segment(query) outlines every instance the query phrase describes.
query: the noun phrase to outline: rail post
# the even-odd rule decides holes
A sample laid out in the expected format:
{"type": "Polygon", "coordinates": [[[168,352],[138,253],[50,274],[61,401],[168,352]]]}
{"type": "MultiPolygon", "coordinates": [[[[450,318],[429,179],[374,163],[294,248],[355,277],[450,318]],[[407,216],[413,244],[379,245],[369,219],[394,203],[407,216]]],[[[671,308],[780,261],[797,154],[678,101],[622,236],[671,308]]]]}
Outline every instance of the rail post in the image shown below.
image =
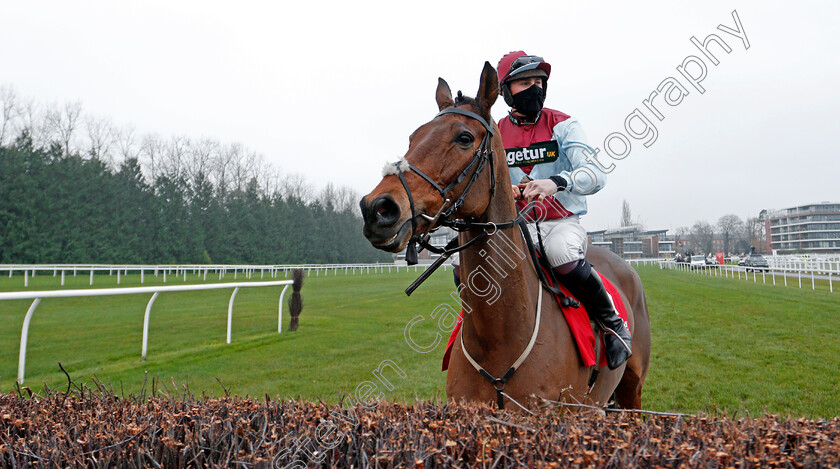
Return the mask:
{"type": "Polygon", "coordinates": [[[159,295],[159,291],[156,291],[151,298],[147,304],[144,317],[143,332],[142,344],[141,357],[142,361],[146,361],[147,352],[148,334],[150,314],[151,309],[154,302],[159,295]]]}
{"type": "Polygon", "coordinates": [[[289,286],[290,285],[286,285],[283,289],[281,293],[279,301],[278,316],[278,333],[282,333],[282,318],[283,300],[285,293],[289,286]]]}
{"type": "Polygon", "coordinates": [[[32,303],[25,316],[22,328],[19,356],[19,361],[17,381],[20,385],[24,383],[25,366],[28,335],[28,331],[32,315],[40,302],[40,298],[35,298],[32,303]]]}
{"type": "Polygon", "coordinates": [[[232,316],[232,310],[234,302],[234,299],[240,287],[235,287],[233,292],[230,298],[229,305],[228,313],[227,328],[227,344],[231,344],[231,338],[232,316]]]}

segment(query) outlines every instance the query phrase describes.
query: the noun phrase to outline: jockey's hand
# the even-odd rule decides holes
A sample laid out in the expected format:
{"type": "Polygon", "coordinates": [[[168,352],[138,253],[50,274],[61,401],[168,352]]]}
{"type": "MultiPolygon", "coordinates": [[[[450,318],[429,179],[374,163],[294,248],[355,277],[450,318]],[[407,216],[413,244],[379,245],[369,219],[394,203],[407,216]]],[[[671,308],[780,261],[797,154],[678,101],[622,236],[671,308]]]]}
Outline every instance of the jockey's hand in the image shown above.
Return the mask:
{"type": "Polygon", "coordinates": [[[557,192],[557,184],[553,181],[549,179],[540,179],[536,180],[533,180],[524,185],[524,188],[522,192],[524,199],[530,202],[535,199],[539,202],[544,202],[545,197],[553,195],[557,192]]]}
{"type": "Polygon", "coordinates": [[[525,185],[526,184],[521,184],[517,185],[512,185],[512,193],[515,201],[516,200],[521,200],[523,199],[522,194],[522,190],[524,189],[525,185]]]}

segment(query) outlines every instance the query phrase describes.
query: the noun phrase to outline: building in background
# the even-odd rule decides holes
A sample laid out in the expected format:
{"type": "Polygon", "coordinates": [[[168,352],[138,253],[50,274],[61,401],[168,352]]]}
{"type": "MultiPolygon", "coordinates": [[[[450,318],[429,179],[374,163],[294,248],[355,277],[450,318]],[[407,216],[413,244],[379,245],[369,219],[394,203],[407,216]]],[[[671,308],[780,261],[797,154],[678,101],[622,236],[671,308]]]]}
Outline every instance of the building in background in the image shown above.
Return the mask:
{"type": "Polygon", "coordinates": [[[667,235],[667,230],[645,230],[639,225],[630,225],[612,229],[587,232],[590,242],[595,245],[607,248],[625,259],[648,258],[672,258],[676,253],[674,237],[667,235]]]}
{"type": "Polygon", "coordinates": [[[768,252],[783,254],[788,253],[840,253],[840,203],[834,202],[822,202],[783,209],[768,211],[765,221],[766,241],[766,248],[768,252]]]}
{"type": "MultiPolygon", "coordinates": [[[[685,234],[681,236],[669,235],[666,230],[644,230],[641,225],[631,225],[610,229],[587,232],[589,240],[593,245],[604,247],[626,259],[651,258],[673,258],[677,253],[708,254],[703,247],[711,248],[710,253],[720,252],[731,253],[748,253],[751,243],[760,252],[785,254],[790,253],[840,253],[840,202],[823,202],[777,210],[763,210],[758,217],[749,219],[757,224],[759,233],[754,233],[755,229],[747,228],[746,233],[737,232],[729,235],[729,251],[724,250],[725,240],[722,234],[710,231],[708,240],[704,244],[692,234],[685,234]]],[[[442,228],[431,235],[431,244],[437,247],[443,247],[449,239],[457,235],[452,229],[442,228]]],[[[431,263],[439,255],[423,250],[418,257],[421,263],[431,263]]],[[[395,255],[395,262],[404,262],[404,251],[395,255]]]]}

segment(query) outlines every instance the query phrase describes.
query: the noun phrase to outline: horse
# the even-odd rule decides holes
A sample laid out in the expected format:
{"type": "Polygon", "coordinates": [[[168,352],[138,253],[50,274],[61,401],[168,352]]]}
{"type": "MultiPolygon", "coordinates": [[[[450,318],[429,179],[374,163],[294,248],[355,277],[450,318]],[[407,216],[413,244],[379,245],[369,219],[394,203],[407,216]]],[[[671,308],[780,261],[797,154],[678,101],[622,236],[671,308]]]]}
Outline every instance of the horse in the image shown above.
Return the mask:
{"type": "Polygon", "coordinates": [[[498,75],[488,61],[481,72],[479,88],[474,99],[460,94],[454,100],[448,83],[439,77],[435,97],[440,113],[411,133],[408,151],[399,162],[387,166],[378,185],[360,200],[364,235],[374,247],[390,252],[410,251],[425,234],[447,221],[461,223],[459,231],[461,277],[473,281],[474,287],[459,290],[464,312],[459,341],[455,340],[446,380],[446,392],[448,400],[507,403],[512,402],[526,410],[541,407],[547,400],[606,406],[614,395],[616,406],[631,409],[641,409],[641,393],[648,370],[651,344],[649,319],[644,292],[638,275],[628,263],[610,251],[590,244],[586,256],[592,265],[615,285],[627,310],[634,355],[615,371],[601,366],[593,383],[588,382],[595,374],[582,363],[568,325],[557,302],[546,293],[531,260],[509,255],[502,279],[496,279],[501,288],[491,300],[488,296],[491,272],[498,276],[500,261],[487,254],[497,250],[502,235],[523,253],[527,243],[514,222],[519,217],[513,198],[505,159],[496,162],[497,155],[505,155],[502,139],[489,111],[499,95],[498,75]]]}

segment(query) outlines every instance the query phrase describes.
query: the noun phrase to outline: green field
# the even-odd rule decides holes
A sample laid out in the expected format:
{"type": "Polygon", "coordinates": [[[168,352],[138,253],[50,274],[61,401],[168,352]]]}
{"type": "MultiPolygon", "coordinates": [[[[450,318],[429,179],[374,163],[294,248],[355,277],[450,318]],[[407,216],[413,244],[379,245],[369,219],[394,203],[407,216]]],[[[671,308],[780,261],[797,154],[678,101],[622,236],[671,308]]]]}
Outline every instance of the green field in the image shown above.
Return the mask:
{"type": "MultiPolygon", "coordinates": [[[[232,344],[225,343],[229,290],[164,293],[157,299],[151,315],[148,361],[140,359],[143,315],[149,295],[42,300],[31,322],[25,384],[37,391],[45,383],[52,387],[66,386],[66,379],[56,363],[60,361],[75,380],[87,381],[94,375],[120,393],[140,393],[147,370],[146,394],[152,389],[181,393],[186,385],[194,395],[224,395],[223,386],[236,395],[298,397],[335,402],[366,381],[380,384],[373,374],[380,364],[390,359],[406,373],[404,379],[388,367],[383,373],[395,389],[379,386],[386,399],[405,401],[443,399],[445,378],[439,367],[446,338],[430,353],[412,351],[403,335],[407,323],[418,315],[426,319],[441,302],[455,303],[448,297],[453,287],[450,272],[437,272],[409,298],[402,291],[417,274],[403,272],[307,277],[303,290],[304,307],[298,332],[277,334],[277,303],[282,287],[240,289],[234,305],[232,344]]],[[[766,412],[794,416],[831,417],[840,415],[840,328],[835,327],[840,313],[840,293],[761,284],[749,281],[640,267],[652,318],[653,346],[650,372],[642,399],[645,409],[682,412],[719,410],[757,415],[766,412]]],[[[0,390],[14,390],[21,325],[30,301],[0,301],[0,390]]],[[[411,329],[414,342],[432,344],[438,330],[434,320],[426,320],[411,329]]],[[[29,290],[58,288],[59,279],[47,274],[30,279],[29,290]]],[[[23,290],[23,277],[0,277],[0,291],[23,290]]],[[[65,288],[87,288],[89,276],[67,277],[65,288]]],[[[116,276],[96,276],[94,287],[116,287],[116,276]]],[[[122,277],[121,286],[139,285],[139,276],[122,277]]],[[[183,284],[183,279],[170,277],[167,284],[183,284]]],[[[163,282],[146,274],[146,284],[163,282]]]]}

